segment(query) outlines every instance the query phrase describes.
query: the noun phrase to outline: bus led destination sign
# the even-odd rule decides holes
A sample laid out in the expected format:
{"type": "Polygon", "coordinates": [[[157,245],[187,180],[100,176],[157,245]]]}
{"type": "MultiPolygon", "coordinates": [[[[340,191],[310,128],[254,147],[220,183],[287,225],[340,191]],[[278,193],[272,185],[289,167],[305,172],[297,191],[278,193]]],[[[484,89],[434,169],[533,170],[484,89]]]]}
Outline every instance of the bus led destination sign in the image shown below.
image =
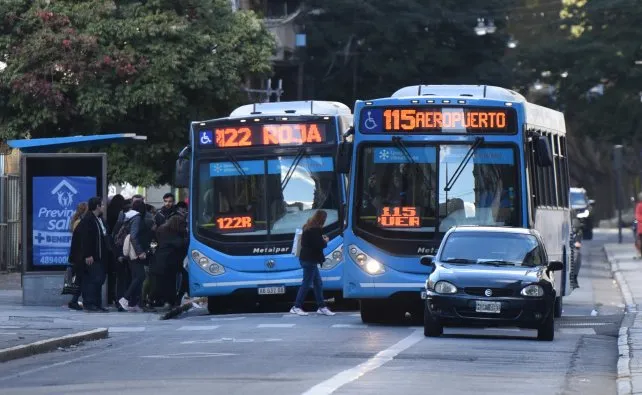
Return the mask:
{"type": "Polygon", "coordinates": [[[213,128],[213,146],[217,148],[231,148],[244,147],[267,146],[317,144],[326,143],[326,124],[318,123],[288,123],[286,124],[252,124],[217,127],[213,128]]]}
{"type": "Polygon", "coordinates": [[[371,133],[404,132],[411,133],[432,133],[436,132],[447,133],[515,133],[515,113],[513,109],[501,108],[439,107],[396,107],[394,108],[366,108],[362,111],[360,124],[362,132],[371,133]]]}

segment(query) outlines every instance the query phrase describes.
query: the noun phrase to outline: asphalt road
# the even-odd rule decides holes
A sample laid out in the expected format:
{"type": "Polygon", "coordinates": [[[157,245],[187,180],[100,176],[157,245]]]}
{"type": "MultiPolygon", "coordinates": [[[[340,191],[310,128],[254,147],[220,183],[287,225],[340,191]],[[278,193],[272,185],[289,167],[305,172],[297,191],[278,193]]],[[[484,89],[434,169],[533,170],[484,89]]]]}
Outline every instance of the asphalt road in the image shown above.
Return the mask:
{"type": "Polygon", "coordinates": [[[616,239],[616,233],[599,231],[593,241],[585,242],[585,258],[580,277],[581,287],[565,300],[563,318],[557,321],[556,339],[552,342],[534,341],[536,331],[511,329],[447,329],[441,338],[424,338],[420,327],[362,325],[357,312],[342,312],[333,317],[317,316],[300,317],[282,313],[258,314],[238,314],[222,316],[193,315],[170,321],[141,321],[110,327],[110,339],[93,342],[74,348],[0,364],[0,386],[2,394],[169,394],[208,393],[231,394],[423,394],[435,392],[446,394],[614,394],[617,353],[617,330],[623,315],[623,306],[618,289],[611,278],[601,250],[602,243],[616,239]]]}

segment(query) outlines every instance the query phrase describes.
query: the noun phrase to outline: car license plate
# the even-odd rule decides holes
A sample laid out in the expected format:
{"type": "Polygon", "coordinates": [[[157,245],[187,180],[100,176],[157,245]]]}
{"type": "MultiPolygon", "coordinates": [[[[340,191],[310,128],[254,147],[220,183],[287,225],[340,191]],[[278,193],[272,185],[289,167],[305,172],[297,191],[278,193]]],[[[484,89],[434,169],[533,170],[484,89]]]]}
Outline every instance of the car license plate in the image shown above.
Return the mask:
{"type": "Polygon", "coordinates": [[[266,287],[258,288],[258,294],[261,295],[270,295],[285,294],[285,286],[277,286],[273,287],[266,287]]]}
{"type": "Polygon", "coordinates": [[[501,307],[501,302],[478,301],[476,301],[476,312],[483,313],[496,313],[496,314],[500,313],[501,307]]]}
{"type": "Polygon", "coordinates": [[[421,291],[421,299],[424,300],[427,298],[427,292],[425,291],[421,291]]]}

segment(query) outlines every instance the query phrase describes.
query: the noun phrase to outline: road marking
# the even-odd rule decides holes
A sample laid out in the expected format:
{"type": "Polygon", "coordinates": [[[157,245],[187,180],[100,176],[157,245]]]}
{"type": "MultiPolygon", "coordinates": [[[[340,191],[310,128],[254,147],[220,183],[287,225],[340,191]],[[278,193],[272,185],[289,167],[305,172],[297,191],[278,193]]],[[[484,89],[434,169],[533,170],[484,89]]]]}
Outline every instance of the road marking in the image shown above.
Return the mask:
{"type": "Polygon", "coordinates": [[[369,325],[361,324],[334,324],[330,327],[335,328],[367,328],[368,326],[369,325]]]}
{"type": "Polygon", "coordinates": [[[191,353],[179,353],[175,354],[155,355],[141,356],[141,358],[171,359],[192,358],[203,358],[212,357],[231,356],[239,354],[225,353],[218,353],[196,352],[191,353]]]}
{"type": "Polygon", "coordinates": [[[260,324],[256,327],[259,328],[290,328],[295,326],[297,324],[260,324]]]}
{"type": "Polygon", "coordinates": [[[420,341],[425,338],[421,330],[416,330],[412,334],[388,348],[378,353],[373,357],[362,363],[352,368],[343,371],[309,389],[303,395],[326,395],[331,394],[343,386],[380,367],[391,360],[396,356],[420,341]]]}
{"type": "Polygon", "coordinates": [[[561,327],[560,332],[566,334],[578,334],[595,335],[596,333],[594,329],[590,328],[562,328],[561,327]]]}
{"type": "Polygon", "coordinates": [[[0,335],[17,335],[17,333],[15,332],[0,332],[0,335]]]}
{"type": "Polygon", "coordinates": [[[144,327],[108,327],[108,332],[113,333],[117,333],[136,332],[142,332],[146,330],[146,328],[144,327]]]}
{"type": "Polygon", "coordinates": [[[203,326],[195,325],[192,325],[188,326],[183,326],[177,329],[179,331],[202,331],[213,330],[219,328],[219,326],[217,325],[201,325],[203,326]]]}
{"type": "Polygon", "coordinates": [[[279,342],[283,340],[278,338],[262,339],[247,339],[225,338],[218,339],[196,340],[183,341],[179,343],[183,345],[200,344],[210,344],[227,342],[236,343],[243,343],[266,342],[279,342]]]}
{"type": "Polygon", "coordinates": [[[211,318],[211,321],[234,321],[241,320],[247,318],[244,316],[240,316],[242,317],[223,317],[211,318]]]}

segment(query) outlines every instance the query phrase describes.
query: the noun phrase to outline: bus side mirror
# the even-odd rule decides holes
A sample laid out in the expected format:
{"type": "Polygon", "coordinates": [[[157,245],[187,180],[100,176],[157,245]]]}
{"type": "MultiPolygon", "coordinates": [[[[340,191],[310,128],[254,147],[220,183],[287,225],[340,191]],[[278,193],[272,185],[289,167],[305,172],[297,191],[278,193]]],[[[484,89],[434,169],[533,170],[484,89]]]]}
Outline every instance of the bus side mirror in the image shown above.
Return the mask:
{"type": "Polygon", "coordinates": [[[178,188],[185,188],[189,187],[190,173],[190,163],[189,156],[190,147],[186,146],[181,152],[176,162],[175,171],[174,182],[174,186],[178,188]]]}
{"type": "Polygon", "coordinates": [[[537,165],[541,167],[548,167],[553,166],[553,158],[551,148],[549,142],[547,138],[543,136],[539,136],[535,143],[535,150],[537,165]]]}
{"type": "Polygon", "coordinates": [[[350,170],[351,162],[352,157],[353,143],[344,141],[339,145],[337,149],[337,153],[335,163],[335,172],[342,174],[348,174],[350,170]]]}

